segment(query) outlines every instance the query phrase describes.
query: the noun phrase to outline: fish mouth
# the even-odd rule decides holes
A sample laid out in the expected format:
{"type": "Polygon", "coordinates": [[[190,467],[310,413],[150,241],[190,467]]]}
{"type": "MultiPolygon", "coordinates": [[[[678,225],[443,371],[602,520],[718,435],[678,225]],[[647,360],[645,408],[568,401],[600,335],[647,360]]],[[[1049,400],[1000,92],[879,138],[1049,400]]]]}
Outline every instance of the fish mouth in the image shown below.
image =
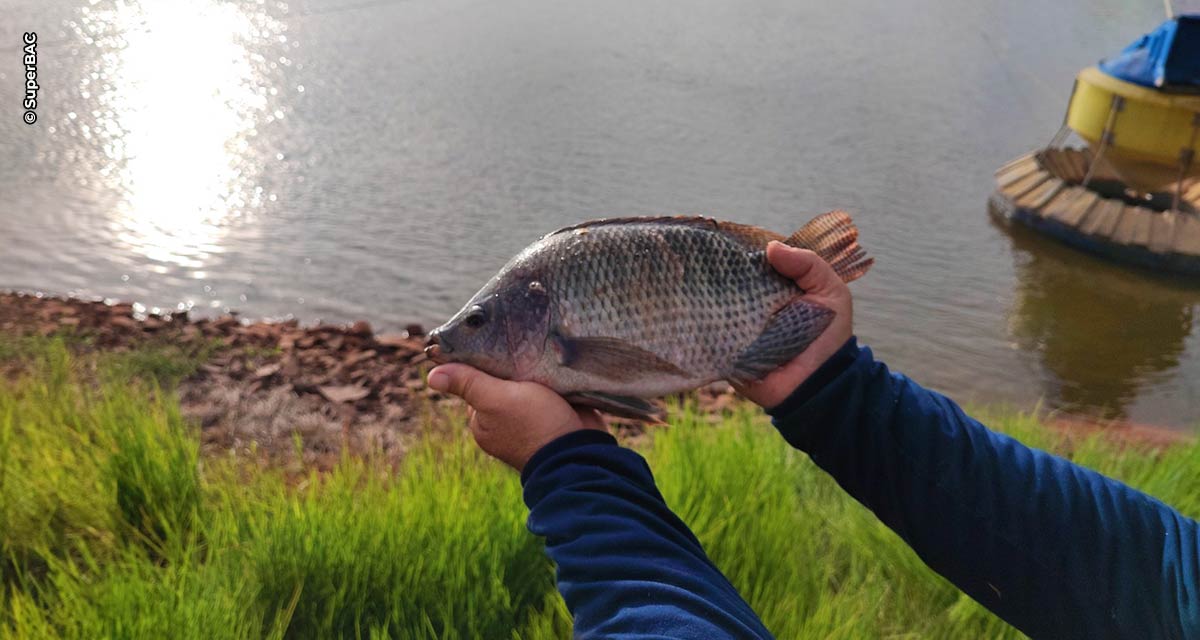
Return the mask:
{"type": "Polygon", "coordinates": [[[434,330],[429,336],[424,351],[425,355],[436,364],[443,364],[450,361],[448,354],[454,350],[440,337],[438,330],[434,330]]]}

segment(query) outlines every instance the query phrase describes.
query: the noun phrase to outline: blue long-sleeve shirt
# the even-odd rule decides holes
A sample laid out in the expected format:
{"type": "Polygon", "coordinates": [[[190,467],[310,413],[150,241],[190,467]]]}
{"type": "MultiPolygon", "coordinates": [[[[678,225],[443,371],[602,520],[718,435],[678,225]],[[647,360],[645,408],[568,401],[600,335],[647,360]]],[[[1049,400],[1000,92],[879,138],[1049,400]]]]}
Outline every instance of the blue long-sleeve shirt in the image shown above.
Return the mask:
{"type": "MultiPolygon", "coordinates": [[[[770,414],[785,440],[802,451],[908,543],[928,565],[1006,621],[1035,638],[1200,638],[1200,525],[1157,500],[1109,478],[986,429],[949,400],[891,372],[852,339],[770,414]]],[[[531,532],[545,537],[547,552],[557,566],[559,588],[574,618],[579,637],[770,638],[769,632],[707,557],[694,536],[666,506],[643,459],[600,431],[581,431],[560,438],[534,455],[522,474],[531,532]]]]}

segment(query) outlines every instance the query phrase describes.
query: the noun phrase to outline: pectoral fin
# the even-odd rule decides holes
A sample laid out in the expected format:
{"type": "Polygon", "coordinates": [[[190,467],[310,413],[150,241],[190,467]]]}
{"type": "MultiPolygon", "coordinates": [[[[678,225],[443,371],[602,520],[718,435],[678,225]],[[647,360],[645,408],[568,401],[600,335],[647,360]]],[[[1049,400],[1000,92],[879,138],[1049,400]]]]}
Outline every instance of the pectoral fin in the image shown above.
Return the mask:
{"type": "Polygon", "coordinates": [[[577,371],[585,372],[613,381],[629,381],[650,373],[659,373],[667,375],[684,376],[688,375],[672,363],[651,352],[618,338],[574,338],[555,334],[553,347],[557,350],[559,364],[577,371]]]}
{"type": "Polygon", "coordinates": [[[566,400],[572,404],[596,409],[615,416],[648,422],[661,424],[666,415],[666,411],[644,399],[628,396],[622,396],[593,392],[579,392],[565,396],[566,400]]]}
{"type": "Polygon", "coordinates": [[[806,349],[832,322],[835,312],[824,306],[797,299],[774,314],[761,334],[739,354],[734,363],[732,373],[727,377],[732,381],[742,384],[761,379],[778,367],[786,363],[806,349]]]}

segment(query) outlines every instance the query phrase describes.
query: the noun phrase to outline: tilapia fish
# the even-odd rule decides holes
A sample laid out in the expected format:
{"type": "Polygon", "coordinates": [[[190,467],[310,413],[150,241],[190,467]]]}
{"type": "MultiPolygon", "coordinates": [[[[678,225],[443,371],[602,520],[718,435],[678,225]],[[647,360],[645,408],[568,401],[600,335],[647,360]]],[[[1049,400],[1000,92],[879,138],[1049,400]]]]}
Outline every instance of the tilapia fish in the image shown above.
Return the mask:
{"type": "Polygon", "coordinates": [[[503,379],[541,382],[573,402],[628,418],[658,420],[663,412],[645,399],[688,390],[722,379],[742,383],[758,380],[803,351],[833,321],[833,310],[799,299],[804,292],[791,280],[778,274],[766,261],[766,246],[772,239],[819,253],[847,283],[865,273],[873,262],[857,244],[857,230],[846,212],[834,211],[819,216],[787,238],[757,227],[699,217],[619,218],[586,222],[547,234],[512,258],[458,313],[431,333],[428,353],[435,362],[464,362],[503,379]]]}

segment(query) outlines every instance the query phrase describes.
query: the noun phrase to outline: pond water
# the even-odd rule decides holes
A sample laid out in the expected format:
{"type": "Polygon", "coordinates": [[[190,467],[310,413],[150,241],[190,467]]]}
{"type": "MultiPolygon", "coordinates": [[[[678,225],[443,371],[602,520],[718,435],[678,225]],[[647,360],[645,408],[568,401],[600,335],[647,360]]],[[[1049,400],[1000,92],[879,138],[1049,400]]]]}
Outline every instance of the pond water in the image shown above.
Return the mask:
{"type": "Polygon", "coordinates": [[[790,233],[814,214],[837,207],[852,211],[878,266],[855,285],[858,333],[891,366],[962,401],[1034,404],[1187,428],[1200,421],[1200,348],[1192,324],[1200,287],[1106,264],[1026,233],[1011,234],[992,224],[985,209],[994,169],[1047,141],[1059,127],[1075,71],[1120,48],[1162,19],[1160,3],[1122,0],[984,3],[926,0],[905,3],[684,0],[565,3],[546,0],[311,0],[298,2],[1,0],[0,55],[12,58],[0,73],[0,287],[119,298],[155,307],[340,321],[363,318],[386,330],[414,321],[433,325],[458,308],[507,258],[546,230],[601,216],[701,213],[790,233]],[[38,32],[39,121],[22,123],[21,34],[38,32]]]}

